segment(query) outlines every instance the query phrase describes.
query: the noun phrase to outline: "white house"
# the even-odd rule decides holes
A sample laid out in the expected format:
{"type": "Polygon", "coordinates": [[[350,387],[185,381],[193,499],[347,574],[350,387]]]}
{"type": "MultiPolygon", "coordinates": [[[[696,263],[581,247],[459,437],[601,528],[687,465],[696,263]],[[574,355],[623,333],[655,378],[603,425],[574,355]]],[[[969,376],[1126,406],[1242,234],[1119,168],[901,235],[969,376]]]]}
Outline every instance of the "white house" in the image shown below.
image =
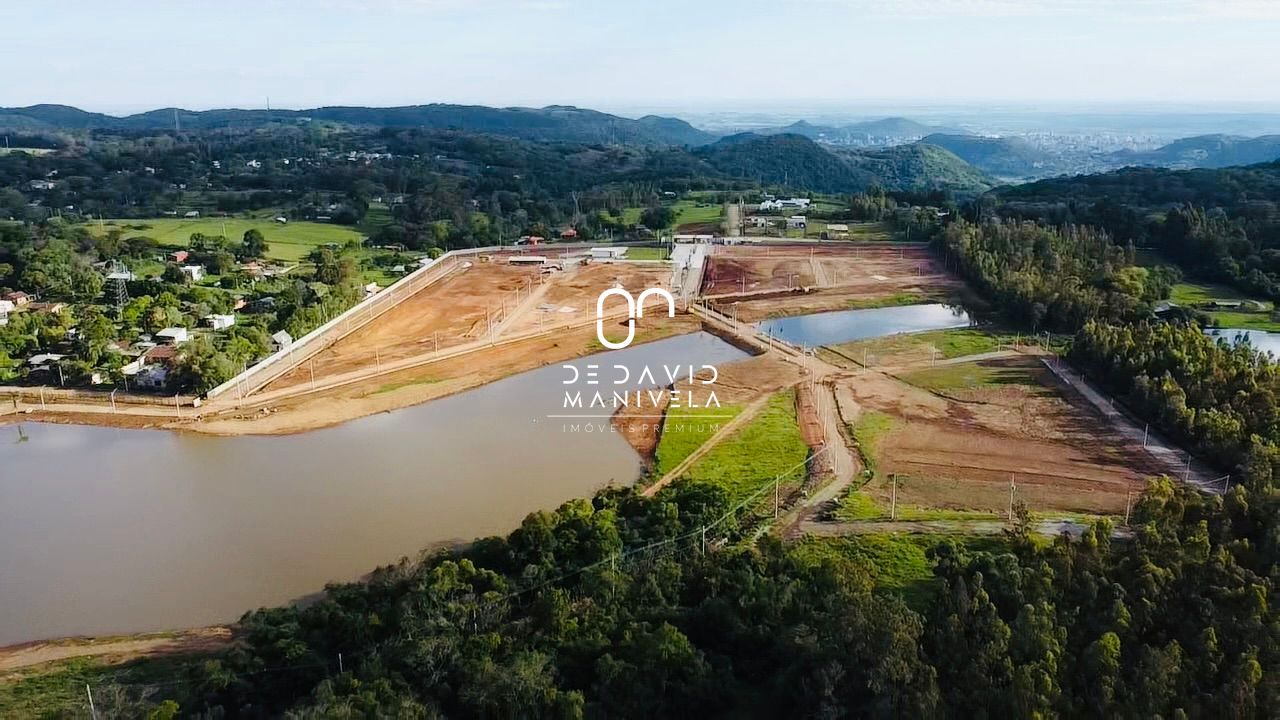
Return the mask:
{"type": "Polygon", "coordinates": [[[200,218],[200,213],[196,210],[191,210],[184,213],[183,218],[200,218]]]}
{"type": "Polygon", "coordinates": [[[589,249],[591,259],[608,260],[612,260],[623,259],[627,252],[628,248],[624,247],[598,247],[589,249]]]}
{"type": "Polygon", "coordinates": [[[847,224],[828,224],[826,227],[826,231],[829,237],[847,237],[849,232],[849,228],[847,224]]]}
{"type": "Polygon", "coordinates": [[[747,224],[755,228],[767,228],[771,226],[770,217],[756,215],[754,216],[750,216],[747,220],[747,224]]]}
{"type": "Polygon", "coordinates": [[[288,220],[285,216],[278,216],[274,218],[275,222],[279,224],[287,224],[288,220]]]}
{"type": "Polygon", "coordinates": [[[278,351],[291,346],[293,342],[292,336],[287,332],[282,330],[271,335],[272,345],[272,351],[278,351]]]}
{"type": "Polygon", "coordinates": [[[209,314],[202,319],[214,330],[222,330],[230,327],[236,324],[236,317],[232,314],[209,314]]]}
{"type": "Polygon", "coordinates": [[[180,327],[169,327],[161,330],[154,335],[155,339],[160,342],[172,345],[179,345],[189,340],[189,332],[186,328],[180,327]]]}
{"type": "Polygon", "coordinates": [[[193,282],[199,282],[205,275],[205,270],[203,266],[197,265],[186,265],[180,267],[181,272],[189,278],[193,282]]]}
{"type": "Polygon", "coordinates": [[[763,211],[780,210],[783,206],[781,201],[770,199],[768,199],[761,202],[758,207],[758,211],[763,211]]]}
{"type": "Polygon", "coordinates": [[[807,225],[806,216],[800,215],[787,217],[786,224],[787,229],[805,229],[807,225]]]}

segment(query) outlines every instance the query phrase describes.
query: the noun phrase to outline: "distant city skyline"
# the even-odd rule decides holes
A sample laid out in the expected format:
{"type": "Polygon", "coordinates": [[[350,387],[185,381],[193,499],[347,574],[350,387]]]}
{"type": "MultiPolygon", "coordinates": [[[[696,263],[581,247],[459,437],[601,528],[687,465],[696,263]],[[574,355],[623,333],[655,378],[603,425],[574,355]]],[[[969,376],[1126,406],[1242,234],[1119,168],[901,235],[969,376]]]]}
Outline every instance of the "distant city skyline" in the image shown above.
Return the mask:
{"type": "Polygon", "coordinates": [[[1111,105],[1253,110],[1280,108],[1274,39],[1280,35],[1280,3],[1263,0],[1132,0],[1124,3],[1099,0],[799,0],[783,3],[719,0],[622,4],[584,0],[394,0],[371,7],[349,0],[251,2],[230,0],[199,9],[157,0],[128,0],[106,7],[86,0],[69,0],[56,8],[32,2],[0,11],[0,54],[7,71],[0,106],[59,103],[117,115],[173,105],[191,109],[255,107],[305,108],[326,105],[399,105],[438,102],[495,105],[571,104],[608,110],[841,104],[846,105],[1111,105]]]}

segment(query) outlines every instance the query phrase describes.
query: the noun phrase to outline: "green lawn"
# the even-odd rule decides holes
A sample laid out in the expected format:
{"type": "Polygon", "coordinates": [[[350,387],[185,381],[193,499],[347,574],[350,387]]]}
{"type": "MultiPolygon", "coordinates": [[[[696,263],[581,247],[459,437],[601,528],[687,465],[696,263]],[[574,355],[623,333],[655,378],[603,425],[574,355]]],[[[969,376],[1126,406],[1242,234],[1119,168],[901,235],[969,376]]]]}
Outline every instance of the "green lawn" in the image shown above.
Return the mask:
{"type": "Polygon", "coordinates": [[[281,225],[269,219],[215,218],[188,219],[175,218],[104,220],[101,224],[93,220],[86,225],[91,233],[98,234],[115,228],[123,231],[126,236],[142,235],[153,238],[162,245],[174,247],[186,247],[192,234],[221,235],[238,242],[246,231],[256,228],[264,235],[269,246],[268,257],[285,262],[300,262],[316,247],[331,243],[341,246],[352,240],[360,241],[363,235],[349,227],[330,224],[299,221],[281,225]]]}
{"type": "Polygon", "coordinates": [[[688,224],[707,224],[711,223],[718,224],[722,217],[723,206],[715,203],[709,204],[699,203],[693,200],[678,200],[673,207],[676,213],[674,224],[676,228],[688,224]]]}
{"type": "Polygon", "coordinates": [[[629,260],[667,260],[669,257],[669,250],[665,247],[629,247],[625,257],[629,260]]]}
{"type": "Polygon", "coordinates": [[[392,223],[393,219],[390,209],[385,203],[370,203],[365,215],[357,226],[360,232],[368,236],[372,236],[383,227],[392,223]]]}
{"type": "Polygon", "coordinates": [[[859,417],[857,423],[849,429],[856,444],[856,448],[866,469],[873,477],[876,472],[875,460],[878,456],[880,442],[887,433],[893,429],[894,419],[891,415],[873,410],[864,410],[859,417]]]}
{"type": "Polygon", "coordinates": [[[1262,311],[1232,310],[1201,310],[1212,318],[1219,327],[1280,332],[1280,322],[1273,319],[1274,303],[1249,296],[1232,287],[1219,284],[1183,282],[1175,285],[1170,296],[1171,302],[1186,307],[1195,307],[1208,304],[1218,300],[1235,301],[1253,301],[1261,304],[1266,309],[1262,311]]]}
{"type": "Polygon", "coordinates": [[[710,451],[691,467],[688,476],[692,480],[712,483],[725,488],[732,502],[740,501],[779,476],[784,485],[800,482],[806,474],[805,462],[809,449],[801,436],[795,417],[795,390],[787,390],[773,395],[762,412],[749,423],[710,451]]]}
{"type": "Polygon", "coordinates": [[[691,408],[685,407],[669,409],[665,416],[663,432],[655,452],[654,472],[659,478],[675,468],[701,446],[723,425],[729,422],[741,412],[742,408],[738,406],[724,406],[717,408],[691,408]]]}

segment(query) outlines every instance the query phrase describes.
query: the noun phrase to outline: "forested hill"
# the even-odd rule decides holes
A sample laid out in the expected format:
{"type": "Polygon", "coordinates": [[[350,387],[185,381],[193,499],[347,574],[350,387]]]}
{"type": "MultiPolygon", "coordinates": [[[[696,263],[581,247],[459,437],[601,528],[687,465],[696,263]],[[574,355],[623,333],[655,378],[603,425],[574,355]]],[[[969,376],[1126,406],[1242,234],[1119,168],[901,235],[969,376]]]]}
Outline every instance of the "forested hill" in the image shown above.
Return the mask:
{"type": "Polygon", "coordinates": [[[1210,207],[1229,207],[1251,202],[1280,202],[1280,160],[1251,166],[1214,169],[1171,170],[1162,168],[1132,167],[1100,174],[1053,178],[1016,186],[1001,187],[992,192],[1002,200],[1027,202],[1092,204],[1105,200],[1119,204],[1149,207],[1189,204],[1210,207]]]}
{"type": "Polygon", "coordinates": [[[1280,159],[1280,135],[1249,137],[1217,134],[1184,138],[1151,151],[1118,153],[1113,156],[1117,163],[1175,168],[1219,168],[1269,162],[1280,159]]]}
{"type": "Polygon", "coordinates": [[[1018,138],[935,133],[924,137],[922,142],[943,148],[985,172],[1000,178],[1015,179],[1049,175],[1060,169],[1051,155],[1035,147],[1025,140],[1018,138]]]}
{"type": "Polygon", "coordinates": [[[863,190],[875,185],[894,190],[922,190],[947,189],[963,193],[982,191],[993,186],[992,181],[980,171],[943,149],[923,144],[908,145],[872,150],[831,150],[803,136],[791,134],[768,136],[745,133],[726,138],[694,152],[714,169],[725,175],[762,184],[777,184],[823,192],[849,192],[863,190]]]}
{"type": "Polygon", "coordinates": [[[199,111],[167,108],[121,117],[89,112],[63,105],[40,105],[18,108],[0,108],[0,127],[27,131],[86,130],[98,129],[142,131],[174,129],[175,121],[183,130],[257,127],[268,123],[322,121],[353,125],[397,128],[418,127],[488,133],[538,141],[603,144],[696,146],[714,141],[717,136],[701,131],[679,119],[652,116],[630,119],[592,110],[566,106],[550,106],[542,108],[501,108],[440,104],[380,108],[331,106],[304,110],[256,110],[226,109],[199,111]]]}

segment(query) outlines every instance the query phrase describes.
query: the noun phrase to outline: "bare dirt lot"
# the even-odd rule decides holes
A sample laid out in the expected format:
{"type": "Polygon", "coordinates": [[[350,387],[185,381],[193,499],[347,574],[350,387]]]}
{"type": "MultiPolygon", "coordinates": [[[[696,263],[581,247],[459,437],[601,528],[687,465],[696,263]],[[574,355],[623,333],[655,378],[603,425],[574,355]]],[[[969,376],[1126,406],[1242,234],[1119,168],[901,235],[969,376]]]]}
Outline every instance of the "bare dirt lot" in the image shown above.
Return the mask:
{"type": "Polygon", "coordinates": [[[490,321],[500,322],[504,310],[516,306],[516,290],[524,298],[537,287],[541,276],[538,270],[495,261],[487,263],[476,262],[425,288],[358,330],[317,354],[312,360],[269,384],[266,389],[276,389],[308,382],[313,369],[317,379],[394,360],[432,352],[438,340],[441,349],[476,341],[487,335],[490,321]]]}
{"type": "MultiPolygon", "coordinates": [[[[612,287],[620,286],[638,297],[639,293],[650,287],[667,288],[671,277],[670,267],[663,264],[593,263],[549,274],[542,285],[535,290],[531,300],[523,301],[509,321],[503,324],[501,331],[503,335],[538,329],[549,329],[593,320],[597,299],[600,293],[612,287]]],[[[623,305],[620,299],[612,299],[606,311],[617,310],[623,305]]],[[[650,313],[657,311],[650,300],[650,313]]]]}
{"type": "Polygon", "coordinates": [[[848,384],[861,407],[887,415],[872,445],[877,477],[862,491],[887,507],[891,475],[898,478],[898,502],[936,509],[1007,511],[1012,476],[1016,497],[1034,511],[1123,513],[1128,491],[1142,489],[1145,479],[1162,471],[1140,446],[1122,440],[1102,418],[1071,395],[1060,391],[1056,381],[1034,357],[1012,357],[905,376],[929,390],[871,371],[862,372],[848,384]]]}
{"type": "Polygon", "coordinates": [[[926,247],[920,245],[878,244],[854,245],[833,245],[720,246],[709,260],[702,288],[703,294],[722,303],[730,298],[738,301],[739,317],[750,322],[772,316],[844,309],[889,298],[909,297],[919,302],[948,295],[963,286],[959,280],[948,274],[926,247]]]}
{"type": "MultiPolygon", "coordinates": [[[[332,425],[365,416],[415,405],[476,387],[521,372],[599,351],[593,325],[533,337],[378,376],[343,386],[287,398],[266,407],[236,411],[189,427],[200,432],[223,435],[296,433],[332,425]]],[[[695,331],[701,328],[701,322],[687,314],[679,314],[674,318],[658,315],[641,319],[637,324],[636,344],[695,331]]]]}

